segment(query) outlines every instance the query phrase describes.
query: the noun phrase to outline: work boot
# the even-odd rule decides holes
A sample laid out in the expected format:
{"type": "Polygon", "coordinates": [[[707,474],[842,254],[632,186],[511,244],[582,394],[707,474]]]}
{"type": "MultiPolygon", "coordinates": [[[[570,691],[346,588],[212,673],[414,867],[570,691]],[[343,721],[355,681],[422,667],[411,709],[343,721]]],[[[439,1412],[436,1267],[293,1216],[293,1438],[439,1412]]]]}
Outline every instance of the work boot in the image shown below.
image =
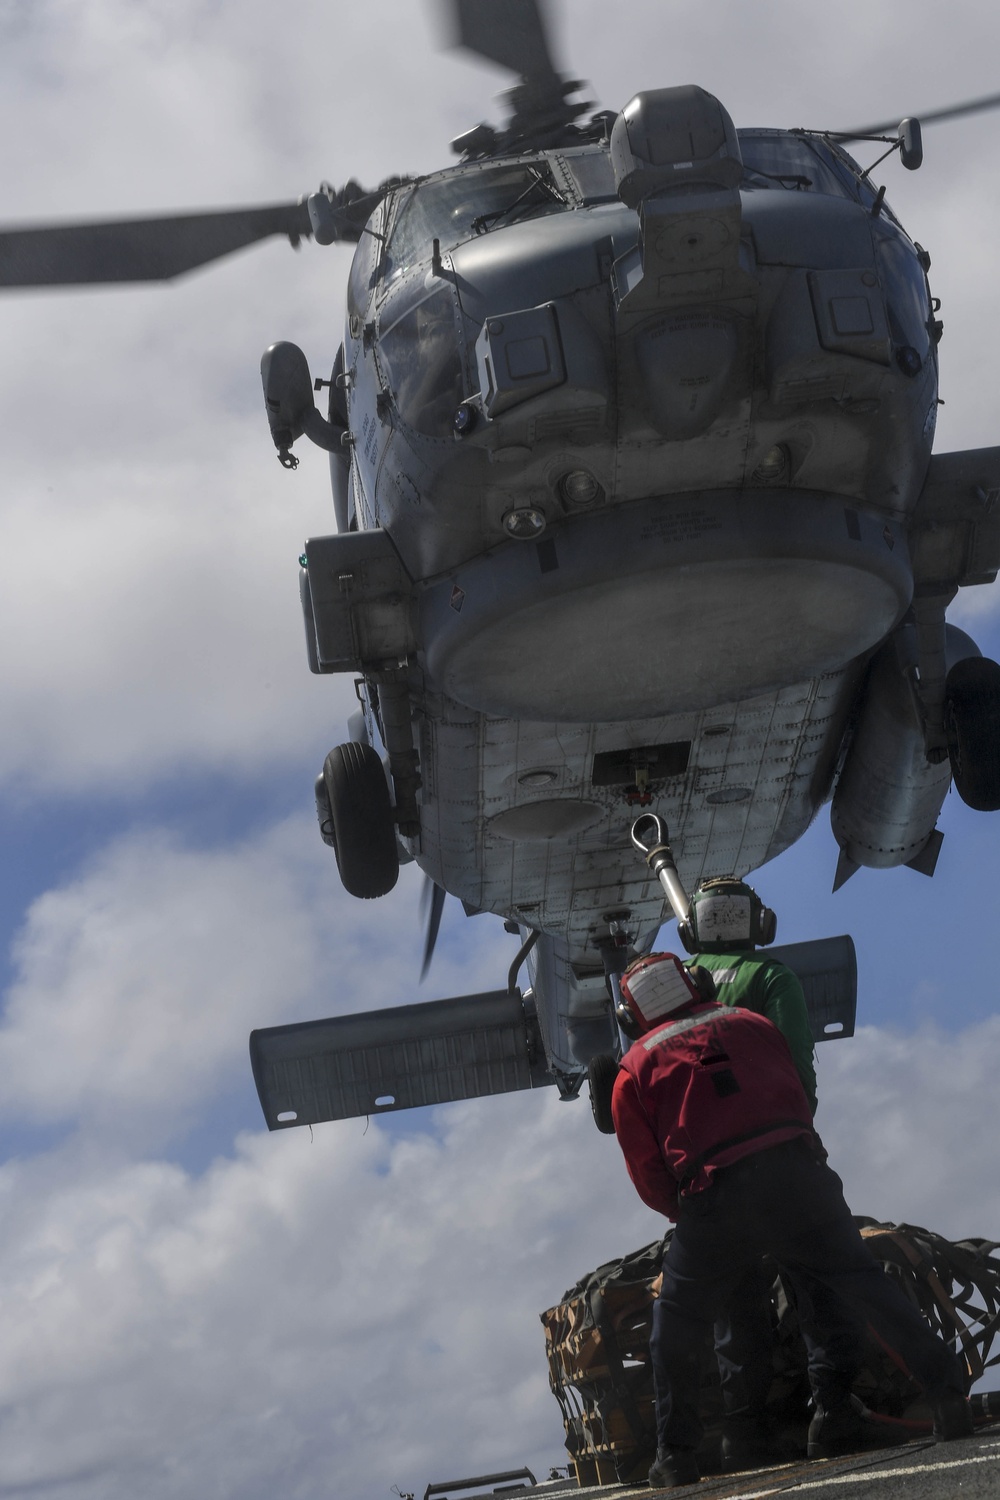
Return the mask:
{"type": "Polygon", "coordinates": [[[810,1423],[807,1438],[807,1455],[810,1460],[835,1458],[860,1451],[864,1446],[864,1432],[862,1419],[851,1398],[847,1397],[827,1408],[818,1407],[810,1423]]]}
{"type": "Polygon", "coordinates": [[[697,1483],[701,1477],[693,1449],[662,1447],[658,1447],[655,1459],[649,1471],[648,1478],[649,1486],[654,1489],[666,1489],[697,1483]]]}
{"type": "Polygon", "coordinates": [[[724,1419],[720,1450],[723,1471],[728,1473],[765,1466],[774,1462],[769,1433],[762,1422],[753,1415],[729,1416],[724,1419]]]}
{"type": "Polygon", "coordinates": [[[933,1439],[938,1442],[952,1440],[972,1435],[975,1428],[968,1400],[959,1390],[947,1389],[934,1394],[928,1393],[933,1413],[933,1439]]]}

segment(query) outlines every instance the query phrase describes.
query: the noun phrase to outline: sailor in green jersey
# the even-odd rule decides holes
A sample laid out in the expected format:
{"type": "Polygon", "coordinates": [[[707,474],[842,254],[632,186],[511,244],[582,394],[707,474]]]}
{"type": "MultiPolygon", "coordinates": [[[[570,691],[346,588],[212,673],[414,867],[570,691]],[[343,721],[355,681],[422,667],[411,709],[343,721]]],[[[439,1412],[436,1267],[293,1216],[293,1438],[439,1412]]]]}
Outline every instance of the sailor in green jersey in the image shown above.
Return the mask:
{"type": "MultiPolygon", "coordinates": [[[[796,975],[783,963],[755,950],[775,940],[776,916],[748,885],[732,876],[705,881],[692,896],[690,921],[680,924],[679,934],[690,955],[689,966],[699,965],[711,972],[721,1004],[744,1007],[768,1018],[784,1035],[813,1113],[817,1105],[814,1046],[803,989],[796,975]]],[[[770,1279],[762,1270],[747,1277],[735,1293],[726,1315],[716,1325],[715,1338],[726,1416],[722,1453],[727,1467],[738,1468],[772,1459],[768,1446],[767,1398],[772,1378],[770,1304],[770,1279]]],[[[810,1378],[818,1410],[836,1413],[825,1425],[833,1439],[826,1451],[810,1443],[810,1456],[835,1456],[834,1450],[849,1451],[860,1441],[860,1423],[848,1401],[852,1379],[863,1360],[863,1335],[855,1316],[822,1287],[796,1276],[792,1289],[809,1356],[810,1378]],[[828,1330],[822,1348],[812,1335],[817,1313],[828,1330]]]]}
{"type": "Polygon", "coordinates": [[[704,882],[692,896],[690,931],[680,935],[692,955],[690,965],[701,965],[712,973],[720,1003],[744,1007],[767,1017],[784,1034],[814,1115],[817,1103],[813,1040],[803,990],[795,973],[779,961],[755,952],[757,945],[772,943],[776,932],[776,916],[744,882],[728,877],[704,882]]]}

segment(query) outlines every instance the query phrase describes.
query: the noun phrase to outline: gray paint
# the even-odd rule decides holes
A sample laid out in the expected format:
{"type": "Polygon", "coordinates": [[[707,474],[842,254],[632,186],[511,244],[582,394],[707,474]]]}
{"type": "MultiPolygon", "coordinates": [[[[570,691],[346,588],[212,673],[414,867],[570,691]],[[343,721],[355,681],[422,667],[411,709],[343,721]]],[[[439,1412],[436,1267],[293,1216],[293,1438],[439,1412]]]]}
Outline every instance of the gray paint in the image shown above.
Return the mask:
{"type": "MultiPolygon", "coordinates": [[[[930,462],[936,398],[936,351],[912,306],[931,307],[917,252],[892,218],[872,219],[873,193],[830,158],[828,193],[710,182],[702,195],[631,206],[609,196],[606,148],[512,159],[519,170],[541,160],[567,201],[562,210],[440,239],[441,252],[393,269],[393,226],[426,184],[388,194],[378,224],[388,235],[384,285],[374,273],[364,318],[350,318],[344,350],[361,522],[387,531],[410,582],[408,677],[420,770],[420,834],[406,846],[431,879],[475,909],[495,912],[544,934],[528,964],[549,1064],[571,1078],[609,1036],[602,950],[612,915],[624,912],[639,946],[665,919],[661,896],[627,846],[633,808],[621,786],[594,785],[594,755],[678,741],[691,744],[686,770],[652,783],[652,807],[666,818],[683,879],[751,871],[793,843],[833,792],[845,748],[850,752],[833,826],[849,859],[900,864],[928,849],[949,775],[926,760],[919,726],[892,707],[867,663],[904,619],[916,580],[988,578],[1000,558],[991,509],[973,496],[1000,479],[996,453],[930,462]],[[427,385],[413,383],[402,333],[418,315],[428,338],[427,385]],[[866,744],[893,780],[894,796],[858,801],[866,744]],[[520,505],[541,512],[546,526],[537,542],[509,540],[502,518],[520,505]],[[441,421],[448,390],[479,417],[460,440],[441,421]],[[565,477],[580,469],[593,476],[591,503],[573,507],[565,477]],[[920,345],[904,369],[899,339],[920,345]]],[[[485,190],[495,159],[427,178],[435,194],[465,171],[469,193],[485,190]]],[[[747,132],[751,154],[793,138],[747,132]]]]}

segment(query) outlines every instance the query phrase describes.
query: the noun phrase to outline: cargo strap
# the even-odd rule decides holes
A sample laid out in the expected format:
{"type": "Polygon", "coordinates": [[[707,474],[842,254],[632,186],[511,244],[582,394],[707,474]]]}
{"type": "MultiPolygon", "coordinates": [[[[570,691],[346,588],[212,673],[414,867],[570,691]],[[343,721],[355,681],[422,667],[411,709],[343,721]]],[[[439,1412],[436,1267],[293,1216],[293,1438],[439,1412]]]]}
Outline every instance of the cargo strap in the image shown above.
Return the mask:
{"type": "Polygon", "coordinates": [[[888,1226],[868,1222],[860,1230],[876,1254],[887,1260],[887,1246],[894,1245],[913,1269],[916,1288],[925,1285],[931,1298],[920,1298],[921,1309],[948,1343],[958,1335],[971,1383],[977,1381],[989,1367],[1000,1363],[1000,1355],[988,1356],[1000,1324],[1000,1277],[991,1253],[1000,1247],[994,1242],[982,1240],[949,1242],[920,1228],[907,1225],[888,1226]],[[951,1285],[950,1295],[945,1286],[945,1280],[951,1285]],[[975,1296],[984,1306],[975,1306],[975,1296]]]}
{"type": "Polygon", "coordinates": [[[589,1298],[590,1309],[594,1324],[602,1337],[602,1348],[611,1376],[612,1390],[625,1417],[636,1444],[640,1445],[655,1438],[655,1428],[650,1426],[643,1418],[630,1387],[618,1343],[616,1330],[612,1320],[608,1314],[602,1289],[598,1288],[592,1291],[589,1298]]]}

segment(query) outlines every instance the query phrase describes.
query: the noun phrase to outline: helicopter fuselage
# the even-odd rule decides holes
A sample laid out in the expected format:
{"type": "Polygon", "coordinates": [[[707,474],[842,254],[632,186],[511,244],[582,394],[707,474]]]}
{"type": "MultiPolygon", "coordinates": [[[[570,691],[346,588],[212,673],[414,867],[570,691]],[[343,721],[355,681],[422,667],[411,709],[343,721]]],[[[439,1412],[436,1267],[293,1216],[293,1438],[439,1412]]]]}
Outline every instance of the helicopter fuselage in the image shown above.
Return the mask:
{"type": "MultiPolygon", "coordinates": [[[[640,211],[621,200],[607,143],[462,164],[388,192],[362,236],[351,272],[346,340],[331,394],[331,419],[347,430],[331,465],[340,530],[383,531],[400,566],[395,644],[381,661],[364,660],[366,725],[354,731],[393,750],[382,712],[394,694],[398,759],[401,693],[411,729],[415,817],[400,817],[400,848],[471,911],[493,911],[550,937],[535,958],[535,986],[550,1065],[573,1071],[608,1038],[602,950],[614,921],[640,946],[665,918],[661,896],[636,863],[626,835],[637,806],[653,804],[666,820],[683,880],[753,870],[796,841],[831,793],[869,660],[905,618],[915,588],[907,535],[928,470],[937,408],[937,325],[925,275],[928,263],[845,152],[812,135],[741,130],[741,180],[677,188],[640,211]],[[544,991],[563,997],[547,1016],[544,991]]],[[[886,861],[904,862],[932,832],[939,800],[930,816],[886,861]]],[[[924,803],[947,791],[948,769],[934,766],[919,784],[924,803]]],[[[322,554],[306,550],[318,598],[322,554]]]]}

